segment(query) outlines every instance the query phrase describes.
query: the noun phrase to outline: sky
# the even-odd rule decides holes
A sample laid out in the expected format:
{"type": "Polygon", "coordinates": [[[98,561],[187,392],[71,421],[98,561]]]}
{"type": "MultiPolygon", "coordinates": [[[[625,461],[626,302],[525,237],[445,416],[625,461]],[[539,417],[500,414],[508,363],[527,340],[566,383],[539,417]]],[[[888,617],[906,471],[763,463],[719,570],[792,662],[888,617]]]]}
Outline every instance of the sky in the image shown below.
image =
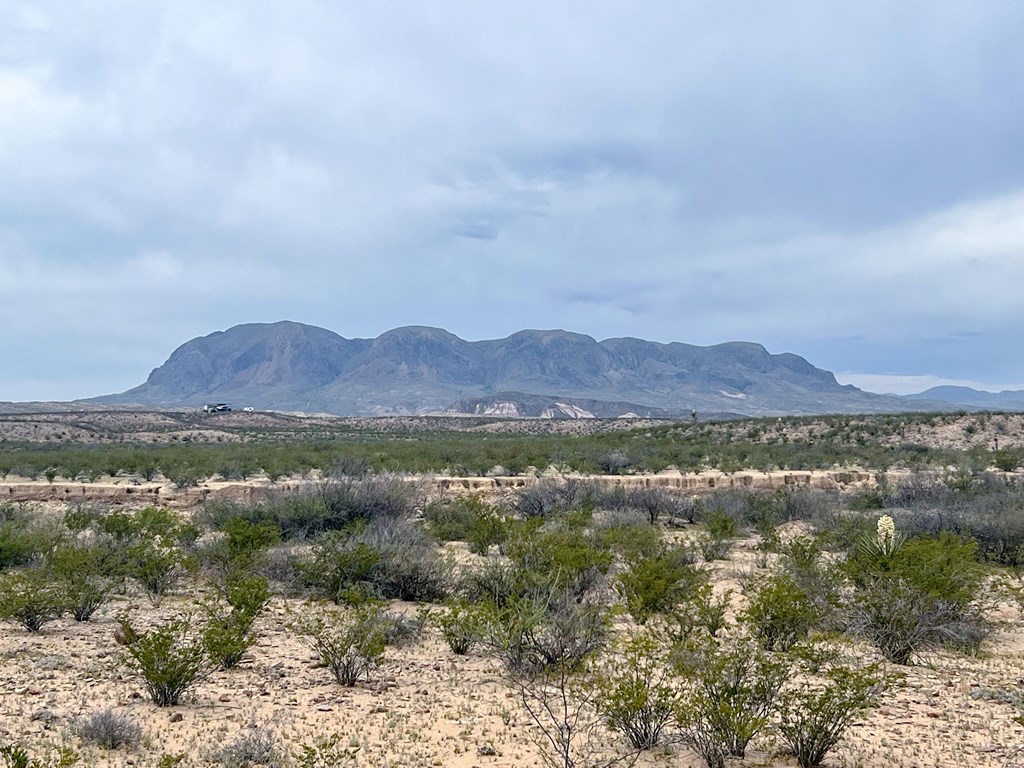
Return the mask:
{"type": "Polygon", "coordinates": [[[879,392],[913,392],[947,381],[991,389],[1024,388],[1024,57],[1019,53],[1024,5],[1016,0],[866,2],[603,2],[238,2],[0,1],[0,400],[72,399],[122,391],[138,384],[184,341],[241,323],[293,320],[329,328],[345,337],[371,337],[403,324],[440,326],[468,339],[499,338],[524,328],[562,328],[601,338],[627,336],[704,345],[734,340],[758,341],[772,352],[795,352],[848,382],[879,392]]]}

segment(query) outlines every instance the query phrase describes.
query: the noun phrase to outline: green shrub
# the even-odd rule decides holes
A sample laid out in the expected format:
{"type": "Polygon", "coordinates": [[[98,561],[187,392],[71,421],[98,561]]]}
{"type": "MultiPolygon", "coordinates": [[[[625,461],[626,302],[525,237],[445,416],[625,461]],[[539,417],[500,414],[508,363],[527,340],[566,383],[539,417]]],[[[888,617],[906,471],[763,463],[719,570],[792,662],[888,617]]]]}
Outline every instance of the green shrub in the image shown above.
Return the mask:
{"type": "Polygon", "coordinates": [[[54,544],[55,536],[32,524],[30,518],[19,513],[0,509],[0,570],[29,565],[54,544]]]}
{"type": "Polygon", "coordinates": [[[261,576],[250,576],[240,572],[232,572],[227,576],[222,591],[222,595],[226,602],[236,611],[244,614],[249,617],[254,618],[260,614],[270,600],[271,594],[267,579],[261,576]]]}
{"type": "Polygon", "coordinates": [[[445,640],[452,651],[458,655],[466,655],[480,642],[486,620],[484,610],[480,607],[461,602],[452,602],[447,606],[447,610],[434,616],[433,620],[440,629],[445,640]]]}
{"type": "Polygon", "coordinates": [[[641,624],[657,613],[668,613],[685,601],[706,579],[706,575],[692,564],[692,557],[687,550],[679,548],[663,550],[653,557],[640,557],[629,560],[624,571],[616,577],[615,588],[633,619],[641,624]]]}
{"type": "Polygon", "coordinates": [[[256,566],[267,549],[280,541],[282,531],[271,522],[254,523],[240,518],[235,518],[226,522],[223,527],[226,565],[228,569],[250,569],[256,566]]]}
{"type": "Polygon", "coordinates": [[[851,631],[874,645],[885,658],[897,664],[908,665],[921,653],[941,647],[949,647],[966,651],[975,651],[992,630],[989,623],[977,607],[935,597],[897,577],[879,577],[857,590],[851,602],[851,631]]]}
{"type": "Polygon", "coordinates": [[[148,694],[159,708],[178,704],[182,695],[204,677],[211,669],[206,649],[201,636],[197,636],[190,618],[181,618],[172,620],[144,633],[138,632],[130,623],[126,616],[118,619],[120,635],[124,645],[123,661],[131,670],[142,678],[148,694]]]}
{"type": "Polygon", "coordinates": [[[307,580],[316,590],[319,595],[337,604],[354,601],[356,595],[366,595],[366,591],[357,589],[359,585],[369,585],[373,571],[382,558],[381,553],[363,541],[354,540],[351,534],[332,533],[323,537],[314,545],[312,560],[299,564],[307,580]]]}
{"type": "Polygon", "coordinates": [[[458,591],[469,603],[482,603],[495,608],[505,607],[528,594],[536,591],[537,580],[517,566],[502,559],[489,558],[481,564],[475,564],[462,573],[458,586],[458,591]]]}
{"type": "Polygon", "coordinates": [[[335,602],[360,602],[368,596],[413,601],[435,601],[443,598],[449,590],[450,565],[440,557],[436,545],[411,522],[385,522],[329,534],[321,538],[314,547],[312,559],[302,566],[310,585],[315,587],[320,595],[335,602]]]}
{"type": "Polygon", "coordinates": [[[663,639],[667,644],[674,646],[685,646],[693,641],[698,634],[706,635],[705,640],[715,637],[719,631],[726,626],[726,616],[732,591],[728,589],[717,597],[710,582],[702,579],[684,599],[670,610],[651,617],[647,622],[663,639]]]}
{"type": "Polygon", "coordinates": [[[821,618],[818,608],[806,593],[797,585],[792,577],[784,573],[770,575],[757,581],[752,587],[747,606],[740,616],[742,620],[748,623],[754,636],[765,650],[785,652],[809,635],[818,625],[821,618]]]}
{"type": "Polygon", "coordinates": [[[503,521],[496,508],[485,503],[478,495],[458,497],[447,502],[436,502],[428,506],[424,513],[426,519],[434,536],[443,541],[463,541],[467,543],[471,551],[485,556],[492,545],[501,544],[505,539],[507,532],[503,521]]]}
{"type": "Polygon", "coordinates": [[[131,546],[127,551],[128,560],[127,573],[143,587],[153,605],[159,605],[164,595],[174,588],[185,572],[186,560],[175,547],[165,545],[159,538],[151,541],[141,541],[131,546]]]}
{"type": "Polygon", "coordinates": [[[50,759],[34,758],[21,746],[8,744],[0,746],[0,758],[3,762],[4,768],[69,768],[79,762],[80,758],[71,748],[64,746],[59,748],[55,757],[50,759]]]}
{"type": "Polygon", "coordinates": [[[292,754],[297,768],[337,768],[345,764],[356,764],[358,749],[347,746],[348,738],[339,733],[317,739],[312,743],[303,744],[292,754]]]}
{"type": "Polygon", "coordinates": [[[597,651],[604,647],[607,639],[608,617],[600,606],[580,604],[571,590],[549,593],[545,599],[521,598],[486,614],[485,638],[489,648],[500,657],[510,675],[534,675],[558,667],[567,672],[574,672],[597,651]]]}
{"type": "Polygon", "coordinates": [[[296,491],[268,491],[258,503],[248,504],[211,499],[204,502],[202,516],[214,530],[223,530],[236,521],[242,521],[252,526],[270,526],[280,531],[283,538],[303,538],[327,530],[327,511],[323,496],[315,490],[296,491]]]}
{"type": "Polygon", "coordinates": [[[684,609],[691,611],[694,617],[694,626],[705,630],[709,636],[714,637],[727,625],[726,618],[729,606],[732,590],[728,589],[716,597],[710,583],[705,583],[697,587],[690,599],[684,604],[684,609]]]}
{"type": "Polygon", "coordinates": [[[343,686],[352,687],[360,680],[368,677],[383,661],[386,644],[386,637],[379,610],[371,608],[360,608],[344,613],[334,610],[325,609],[299,623],[297,628],[320,659],[323,666],[330,669],[336,681],[343,686]]]}
{"type": "Polygon", "coordinates": [[[804,683],[782,693],[778,702],[779,719],[776,729],[782,741],[796,758],[801,768],[817,768],[834,748],[848,729],[876,703],[884,688],[878,666],[873,666],[862,670],[840,667],[830,669],[821,683],[804,683]]]}
{"type": "Polygon", "coordinates": [[[1013,471],[1022,464],[1022,455],[1019,450],[1015,450],[1001,449],[1003,450],[994,451],[992,455],[993,464],[1001,471],[1009,472],[1013,471]]]}
{"type": "Polygon", "coordinates": [[[662,731],[672,719],[680,703],[680,694],[670,677],[670,668],[654,635],[647,633],[628,639],[621,654],[607,660],[591,679],[596,692],[595,703],[606,725],[612,730],[623,734],[634,748],[640,750],[651,749],[660,743],[662,731]]]}
{"type": "Polygon", "coordinates": [[[844,599],[848,586],[842,567],[821,558],[821,539],[798,538],[780,548],[782,556],[779,563],[782,572],[791,582],[794,588],[803,594],[813,607],[816,616],[813,628],[825,631],[844,631],[847,627],[848,619],[844,606],[844,599]]]}
{"type": "Polygon", "coordinates": [[[134,513],[134,524],[139,534],[151,537],[161,537],[168,540],[176,540],[185,532],[186,526],[177,512],[165,507],[148,506],[134,513]]]}
{"type": "Polygon", "coordinates": [[[223,669],[230,669],[239,664],[250,647],[255,643],[257,636],[252,630],[253,624],[270,599],[270,590],[266,579],[259,576],[249,576],[236,572],[229,575],[220,593],[230,607],[231,611],[225,611],[214,601],[203,606],[209,618],[202,632],[202,640],[208,656],[213,664],[223,669]]]}
{"type": "Polygon", "coordinates": [[[614,519],[609,522],[604,522],[595,530],[596,541],[601,548],[610,550],[627,561],[657,556],[666,546],[659,530],[645,521],[640,523],[635,517],[631,519],[614,519]]]}
{"type": "Polygon", "coordinates": [[[602,548],[594,536],[576,528],[570,526],[548,530],[542,530],[522,526],[506,545],[506,553],[516,565],[558,589],[569,589],[579,597],[598,584],[614,562],[614,556],[609,550],[602,548]]]}
{"type": "Polygon", "coordinates": [[[49,554],[47,565],[60,587],[67,608],[76,621],[88,621],[98,608],[104,604],[122,579],[120,572],[123,566],[115,551],[101,544],[90,546],[64,544],[59,546],[49,554]]]}
{"type": "Polygon", "coordinates": [[[990,625],[977,603],[983,581],[984,572],[977,560],[976,542],[963,540],[948,532],[944,532],[937,537],[917,536],[887,550],[859,545],[849,555],[846,568],[855,586],[851,607],[852,629],[877,647],[886,658],[896,663],[907,664],[922,652],[940,647],[949,647],[971,651],[976,650],[990,631],[990,625]]]}
{"type": "Polygon", "coordinates": [[[977,542],[961,539],[951,532],[943,532],[937,538],[927,537],[916,537],[908,540],[895,554],[889,563],[878,571],[900,579],[934,598],[948,600],[964,606],[976,598],[984,577],[984,572],[977,558],[977,542]]]}
{"type": "Polygon", "coordinates": [[[704,758],[710,768],[721,768],[725,755],[743,757],[749,741],[767,727],[777,696],[789,674],[787,666],[770,658],[753,645],[742,643],[726,648],[708,645],[680,656],[679,668],[687,684],[683,702],[677,710],[676,717],[682,740],[704,758]]]}
{"type": "Polygon", "coordinates": [[[46,622],[59,618],[66,610],[64,599],[58,586],[39,568],[19,573],[0,574],[0,619],[13,620],[31,632],[38,632],[46,622]]]}
{"type": "Polygon", "coordinates": [[[240,664],[248,650],[256,641],[256,636],[252,629],[252,619],[240,612],[234,611],[227,613],[214,612],[209,617],[202,631],[202,641],[207,656],[212,664],[222,669],[230,669],[240,664]]]}
{"type": "Polygon", "coordinates": [[[698,547],[705,561],[709,562],[726,558],[731,550],[739,531],[738,525],[735,519],[723,511],[716,509],[705,515],[703,521],[705,529],[697,541],[698,547]]]}

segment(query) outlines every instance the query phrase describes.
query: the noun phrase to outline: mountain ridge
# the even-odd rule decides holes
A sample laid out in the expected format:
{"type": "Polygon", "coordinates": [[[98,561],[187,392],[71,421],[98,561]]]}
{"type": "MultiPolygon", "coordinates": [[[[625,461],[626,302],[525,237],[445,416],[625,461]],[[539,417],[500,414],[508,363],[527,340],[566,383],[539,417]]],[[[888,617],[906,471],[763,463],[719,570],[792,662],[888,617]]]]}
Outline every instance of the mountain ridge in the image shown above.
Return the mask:
{"type": "Polygon", "coordinates": [[[965,386],[947,385],[939,385],[920,392],[901,396],[905,400],[915,401],[922,400],[943,402],[950,405],[999,410],[1008,410],[1019,411],[1024,410],[1024,390],[1004,390],[997,392],[984,391],[965,386]]]}
{"type": "Polygon", "coordinates": [[[330,330],[291,321],[245,324],[192,339],[179,346],[142,384],[127,391],[82,401],[157,406],[197,406],[209,401],[226,401],[259,408],[354,415],[381,415],[449,412],[456,401],[482,401],[501,393],[517,393],[523,397],[558,397],[571,405],[572,398],[683,414],[696,410],[757,416],[808,413],[920,410],[924,403],[864,392],[850,385],[839,385],[833,374],[792,353],[771,354],[759,343],[739,341],[702,347],[679,342],[659,343],[631,337],[615,337],[599,341],[590,336],[559,329],[525,329],[500,339],[467,341],[443,329],[426,326],[400,326],[371,339],[346,338],[330,330]]]}

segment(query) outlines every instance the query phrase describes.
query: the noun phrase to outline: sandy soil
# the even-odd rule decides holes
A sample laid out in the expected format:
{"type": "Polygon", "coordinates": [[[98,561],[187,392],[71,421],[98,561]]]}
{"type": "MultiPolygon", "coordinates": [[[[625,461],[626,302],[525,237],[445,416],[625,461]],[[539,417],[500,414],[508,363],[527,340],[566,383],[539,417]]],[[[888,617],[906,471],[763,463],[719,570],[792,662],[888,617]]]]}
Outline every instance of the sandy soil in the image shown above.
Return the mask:
{"type": "MultiPolygon", "coordinates": [[[[162,710],[149,702],[139,681],[126,672],[113,639],[116,614],[129,608],[139,625],[159,621],[194,604],[195,587],[185,588],[155,609],[141,596],[121,597],[83,625],[68,619],[50,623],[36,636],[10,624],[0,628],[0,743],[18,741],[40,753],[64,743],[79,751],[84,766],[156,766],[163,755],[187,754],[181,766],[205,765],[203,755],[256,726],[272,728],[281,744],[299,745],[336,732],[358,752],[355,766],[535,766],[541,763],[530,737],[531,727],[502,677],[497,662],[482,655],[455,656],[432,628],[411,646],[388,650],[386,662],[370,682],[348,690],[337,685],[289,626],[298,613],[314,609],[298,601],[276,598],[258,623],[260,638],[244,668],[212,674],[182,705],[162,710]],[[143,726],[144,742],[136,749],[108,751],[83,745],[71,730],[75,719],[110,706],[135,718],[143,726]]],[[[1015,707],[978,697],[980,689],[1022,690],[1024,679],[1024,621],[1016,607],[1002,607],[1003,626],[979,659],[937,653],[921,665],[901,669],[906,675],[902,689],[888,693],[879,709],[853,727],[829,765],[868,768],[932,766],[995,768],[1013,764],[1012,751],[1024,738],[1015,707]]],[[[740,543],[729,561],[714,564],[716,589],[738,588],[741,576],[754,569],[754,541],[740,543]]],[[[777,744],[762,737],[739,766],[795,766],[794,761],[780,755],[777,744]]],[[[679,747],[641,756],[639,766],[701,766],[698,758],[679,747]]],[[[393,610],[415,612],[415,606],[394,604],[393,610]]],[[[857,653],[871,656],[867,648],[854,648],[857,653]]]]}

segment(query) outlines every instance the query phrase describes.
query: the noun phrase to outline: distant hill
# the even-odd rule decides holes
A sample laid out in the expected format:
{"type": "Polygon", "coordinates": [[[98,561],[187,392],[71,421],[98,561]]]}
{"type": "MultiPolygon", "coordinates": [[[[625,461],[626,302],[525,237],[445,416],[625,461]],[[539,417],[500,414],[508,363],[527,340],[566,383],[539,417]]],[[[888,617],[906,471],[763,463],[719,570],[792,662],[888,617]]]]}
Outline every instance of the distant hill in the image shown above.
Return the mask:
{"type": "Polygon", "coordinates": [[[991,410],[1014,411],[1024,411],[1024,390],[1006,390],[994,393],[961,386],[936,386],[922,392],[903,396],[904,399],[912,401],[937,401],[951,405],[991,410]]]}
{"type": "Polygon", "coordinates": [[[205,402],[228,402],[238,407],[356,415],[381,415],[449,412],[457,403],[493,401],[498,393],[515,393],[528,412],[536,409],[522,398],[541,396],[569,401],[585,411],[582,401],[601,401],[611,414],[621,406],[675,414],[725,412],[746,415],[845,413],[919,410],[923,405],[838,384],[832,374],[791,353],[771,354],[758,343],[734,342],[705,347],[679,343],[659,343],[633,338],[616,338],[599,341],[585,335],[558,330],[524,330],[502,339],[468,342],[442,329],[416,326],[393,329],[374,339],[347,339],[327,329],[289,322],[241,325],[184,343],[141,385],[123,393],[90,399],[95,403],[129,403],[160,407],[200,406],[205,402]]]}
{"type": "Polygon", "coordinates": [[[544,395],[532,395],[515,392],[501,392],[490,396],[458,400],[447,407],[446,413],[456,415],[543,418],[684,418],[682,411],[674,411],[629,403],[544,395]]]}

